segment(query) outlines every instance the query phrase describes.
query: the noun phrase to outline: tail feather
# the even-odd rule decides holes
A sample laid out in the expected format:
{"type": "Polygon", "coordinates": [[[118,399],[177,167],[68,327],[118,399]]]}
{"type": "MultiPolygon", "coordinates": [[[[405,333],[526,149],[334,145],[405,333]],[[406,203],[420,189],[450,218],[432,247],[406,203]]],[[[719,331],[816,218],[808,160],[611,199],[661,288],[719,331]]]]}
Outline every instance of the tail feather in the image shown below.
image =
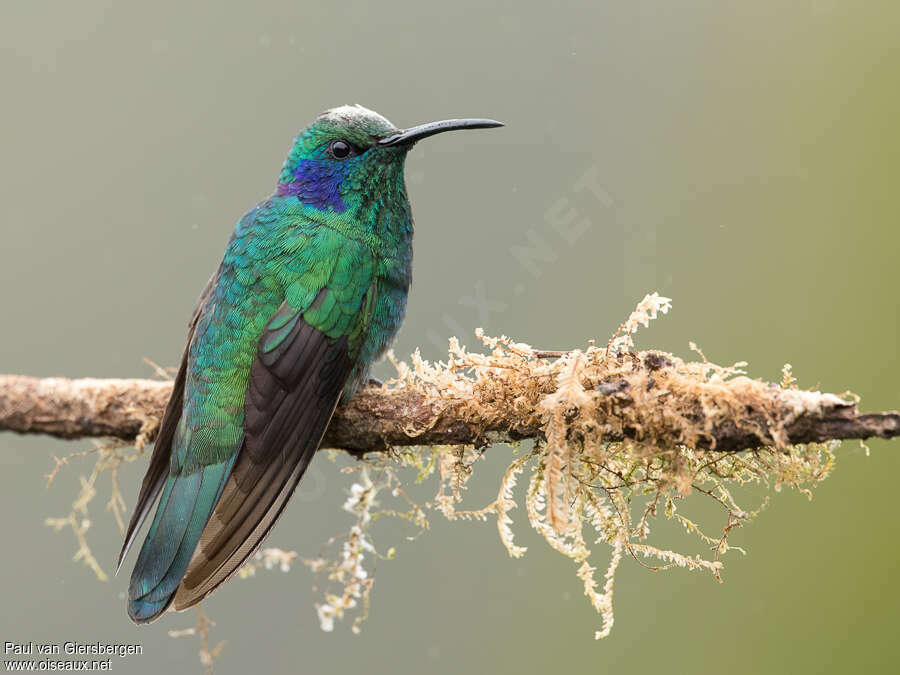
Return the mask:
{"type": "Polygon", "coordinates": [[[195,329],[200,316],[212,294],[215,278],[215,274],[208,282],[202,293],[190,323],[190,329],[178,372],[174,380],[172,393],[165,410],[148,468],[141,487],[134,513],[129,523],[116,566],[117,575],[128,552],[136,538],[141,526],[163,488],[169,471],[171,450],[181,420],[190,347],[195,329]]]}
{"type": "Polygon", "coordinates": [[[129,589],[128,614],[137,623],[146,623],[155,619],[168,608],[186,570],[205,526],[218,500],[234,462],[233,457],[227,461],[200,467],[192,473],[169,476],[166,483],[153,521],[133,572],[129,589]]]}

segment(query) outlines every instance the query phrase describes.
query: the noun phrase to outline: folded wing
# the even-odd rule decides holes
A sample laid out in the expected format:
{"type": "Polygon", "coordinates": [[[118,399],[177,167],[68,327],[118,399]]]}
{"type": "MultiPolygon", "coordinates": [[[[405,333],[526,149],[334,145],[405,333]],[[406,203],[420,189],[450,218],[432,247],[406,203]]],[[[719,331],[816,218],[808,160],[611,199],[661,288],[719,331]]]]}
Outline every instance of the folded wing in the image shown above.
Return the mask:
{"type": "MultiPolygon", "coordinates": [[[[194,605],[228,579],[258,548],[278,519],[320,443],[354,363],[349,351],[347,336],[334,338],[314,327],[285,303],[273,317],[261,340],[259,353],[251,368],[246,402],[243,445],[220,498],[200,538],[199,544],[174,599],[176,609],[181,610],[194,605]]],[[[322,303],[330,291],[323,289],[313,304],[322,303]]]]}

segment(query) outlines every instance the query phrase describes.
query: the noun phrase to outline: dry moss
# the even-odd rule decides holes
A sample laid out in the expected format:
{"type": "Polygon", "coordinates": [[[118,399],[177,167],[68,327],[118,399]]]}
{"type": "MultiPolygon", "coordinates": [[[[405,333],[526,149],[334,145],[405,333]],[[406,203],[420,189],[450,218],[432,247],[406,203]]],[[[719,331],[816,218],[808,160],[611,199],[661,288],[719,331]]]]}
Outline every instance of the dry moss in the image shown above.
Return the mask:
{"type": "MultiPolygon", "coordinates": [[[[398,377],[386,386],[419,392],[453,407],[453,416],[483,428],[539,427],[543,432],[533,448],[512,461],[501,479],[496,500],[479,509],[461,509],[464,488],[478,454],[473,445],[442,447],[368,457],[375,469],[391,476],[385,483],[393,484],[397,465],[415,467],[419,480],[438,470],[441,479],[437,496],[427,505],[450,519],[484,520],[495,517],[501,541],[512,557],[521,557],[527,550],[514,541],[512,513],[516,507],[515,487],[520,474],[531,473],[523,495],[528,522],[554,549],[573,560],[586,595],[602,619],[596,638],[608,636],[613,624],[614,574],[625,556],[654,571],[676,567],[710,572],[721,582],[722,555],[732,549],[728,535],[758,512],[739,506],[733,491],[748,484],[809,490],[828,475],[834,464],[833,446],[818,444],[790,445],[788,428],[798,419],[848,404],[837,396],[797,390],[788,366],[781,386],[746,378],[743,362],[724,367],[706,361],[688,362],[666,352],[634,352],[632,334],[669,307],[669,301],[654,294],[646,297],[608,344],[551,356],[506,338],[479,337],[492,350],[487,354],[472,354],[451,339],[449,361],[432,365],[414,353],[411,364],[397,363],[398,377]],[[677,522],[706,545],[707,556],[693,556],[652,545],[651,522],[660,515],[677,522]],[[713,536],[679,512],[679,503],[693,493],[714,501],[724,512],[722,528],[713,536]],[[773,444],[739,452],[723,452],[722,443],[737,443],[747,437],[771,438],[773,444]],[[593,558],[607,548],[604,578],[597,579],[593,558]]],[[[409,434],[425,434],[428,428],[415,428],[409,434]]]]}
{"type": "MultiPolygon", "coordinates": [[[[364,391],[340,413],[327,438],[356,453],[393,446],[391,440],[400,437],[406,445],[366,456],[366,460],[347,470],[362,472],[344,507],[355,519],[346,536],[331,540],[338,551],[303,562],[317,573],[317,610],[323,629],[330,630],[336,620],[361,607],[353,630],[366,615],[373,583],[363,559],[393,557],[393,548],[380,557],[373,544],[369,525],[381,516],[403,517],[424,531],[430,509],[450,519],[487,520],[495,517],[500,539],[512,557],[521,557],[527,550],[515,542],[513,516],[518,505],[517,481],[525,475],[524,510],[531,525],[551,547],[573,560],[586,596],[602,618],[596,637],[608,636],[613,624],[613,594],[616,570],[625,558],[655,571],[676,566],[709,572],[721,581],[722,555],[733,549],[728,536],[758,511],[740,506],[735,491],[743,485],[791,486],[806,493],[828,475],[834,465],[833,445],[791,443],[798,438],[817,438],[816,421],[856,419],[855,405],[837,396],[798,390],[787,365],[780,385],[747,378],[743,362],[721,367],[704,359],[689,362],[662,351],[634,351],[633,333],[670,307],[670,300],[648,294],[608,344],[560,353],[543,352],[504,337],[493,338],[477,333],[489,353],[471,353],[452,338],[447,362],[429,363],[414,353],[409,364],[394,361],[398,375],[382,389],[364,391]],[[481,450],[493,442],[535,438],[528,450],[519,448],[499,482],[496,500],[481,508],[462,508],[466,485],[481,450]],[[675,521],[707,547],[706,556],[693,556],[654,545],[650,525],[659,516],[675,521]],[[712,536],[680,512],[681,501],[693,495],[714,501],[723,512],[721,528],[712,536]],[[437,473],[439,486],[435,497],[424,505],[413,502],[403,489],[410,467],[419,483],[437,473]],[[410,446],[432,439],[468,439],[465,444],[410,446]],[[604,560],[605,573],[598,579],[596,559],[604,560]],[[372,410],[391,413],[373,419],[372,410]]],[[[87,546],[88,509],[99,475],[112,471],[113,494],[108,506],[121,526],[123,503],[115,481],[119,464],[136,458],[117,442],[98,447],[98,460],[67,518],[47,522],[58,529],[70,525],[79,542],[79,555],[101,579],[105,576],[87,546]]],[[[298,554],[266,548],[242,571],[243,578],[262,568],[289,568],[298,554]]],[[[141,430],[150,429],[157,419],[152,414],[142,421],[141,430]]]]}

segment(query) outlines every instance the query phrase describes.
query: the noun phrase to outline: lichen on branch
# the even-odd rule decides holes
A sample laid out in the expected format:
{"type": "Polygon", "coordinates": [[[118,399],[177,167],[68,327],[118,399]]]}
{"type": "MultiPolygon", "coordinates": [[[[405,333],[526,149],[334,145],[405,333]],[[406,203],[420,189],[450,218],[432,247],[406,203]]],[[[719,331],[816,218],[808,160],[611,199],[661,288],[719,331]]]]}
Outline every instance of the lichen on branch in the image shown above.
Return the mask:
{"type": "MultiPolygon", "coordinates": [[[[493,338],[477,332],[488,352],[470,352],[453,338],[446,362],[430,363],[414,352],[408,364],[394,361],[398,375],[382,387],[366,388],[336,412],[322,447],[343,449],[363,459],[372,476],[354,485],[349,502],[356,517],[337,560],[303,560],[335,585],[316,606],[324,629],[359,604],[367,607],[373,582],[362,564],[364,551],[377,556],[367,525],[377,517],[399,515],[426,529],[429,509],[451,519],[496,520],[500,540],[512,556],[521,557],[527,550],[515,542],[514,512],[522,500],[529,523],[553,549],[572,559],[586,596],[602,618],[596,637],[608,636],[613,624],[612,600],[616,570],[627,558],[653,570],[676,566],[708,571],[721,581],[722,555],[733,549],[728,536],[758,511],[738,505],[739,489],[744,485],[787,486],[808,492],[832,471],[837,440],[900,436],[900,415],[893,413],[860,414],[852,397],[798,389],[787,365],[780,384],[748,378],[745,362],[723,367],[710,362],[695,348],[700,360],[688,361],[661,351],[635,351],[633,333],[671,307],[668,298],[648,294],[608,343],[562,352],[544,352],[505,337],[493,338]],[[477,509],[461,507],[467,479],[487,446],[525,441],[502,476],[495,501],[477,509]],[[706,555],[689,555],[653,545],[650,525],[659,515],[678,523],[705,545],[706,555]],[[712,536],[680,511],[680,502],[691,494],[715,502],[722,512],[721,528],[712,536]],[[416,504],[402,490],[404,469],[413,469],[417,481],[438,473],[438,492],[428,503],[416,504]],[[374,494],[379,490],[401,501],[402,508],[375,508],[374,494]],[[609,550],[602,577],[597,576],[597,550],[609,550]],[[525,475],[524,500],[516,493],[517,481],[525,475]]],[[[0,430],[48,433],[62,437],[111,436],[143,446],[153,438],[170,389],[169,383],[146,380],[69,380],[0,376],[0,430]]],[[[84,560],[89,560],[83,528],[73,514],[71,521],[84,560]]],[[[87,523],[87,497],[81,495],[72,510],[87,523]]],[[[101,450],[100,460],[117,468],[123,458],[101,450]]],[[[248,572],[268,565],[268,559],[258,558],[248,572]]],[[[98,469],[86,484],[93,491],[98,469]]],[[[298,554],[271,549],[292,559],[298,554]]]]}

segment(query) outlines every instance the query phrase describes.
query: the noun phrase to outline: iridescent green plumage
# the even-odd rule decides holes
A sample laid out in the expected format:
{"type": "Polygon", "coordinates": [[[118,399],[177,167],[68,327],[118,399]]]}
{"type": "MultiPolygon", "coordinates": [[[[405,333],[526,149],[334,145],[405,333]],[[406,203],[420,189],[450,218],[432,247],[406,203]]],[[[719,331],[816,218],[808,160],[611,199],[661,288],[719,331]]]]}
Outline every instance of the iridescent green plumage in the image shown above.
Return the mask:
{"type": "Polygon", "coordinates": [[[325,112],[297,139],[281,173],[276,193],[246,214],[237,225],[218,270],[204,291],[193,320],[185,354],[120,557],[119,565],[158,496],[160,502],[132,574],[128,607],[130,617],[138,624],[154,620],[173,603],[176,610],[191,607],[229,578],[257,549],[276,522],[313,455],[341,396],[351,397],[371,365],[394,338],[402,320],[411,276],[412,221],[403,176],[404,159],[411,144],[420,138],[447,129],[498,125],[487,120],[457,121],[445,128],[426,125],[401,133],[384,118],[357,105],[325,112]]]}

